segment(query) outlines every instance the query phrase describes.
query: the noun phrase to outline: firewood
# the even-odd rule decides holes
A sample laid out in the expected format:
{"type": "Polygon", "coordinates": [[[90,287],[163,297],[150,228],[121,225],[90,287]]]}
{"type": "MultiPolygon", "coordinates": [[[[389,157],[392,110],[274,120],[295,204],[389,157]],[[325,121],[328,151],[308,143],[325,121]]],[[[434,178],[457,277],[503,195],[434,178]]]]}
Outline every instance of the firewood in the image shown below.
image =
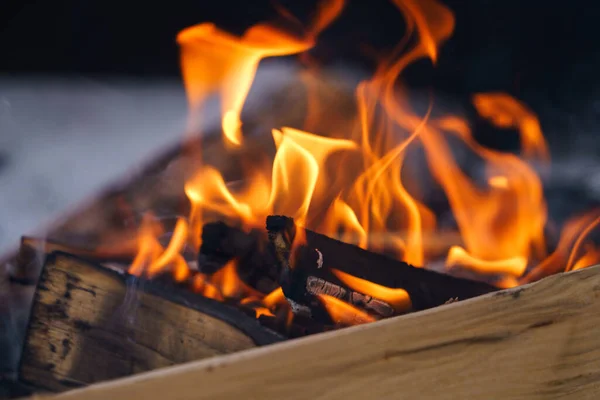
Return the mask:
{"type": "MultiPolygon", "coordinates": [[[[282,272],[280,282],[286,298],[290,301],[295,312],[313,315],[320,320],[327,317],[316,295],[321,293],[336,297],[370,311],[385,310],[384,306],[368,296],[361,296],[341,281],[335,274],[335,270],[390,288],[403,289],[408,293],[413,310],[423,310],[441,305],[452,299],[464,300],[497,290],[496,288],[487,284],[442,274],[422,268],[418,268],[383,255],[364,250],[356,246],[339,241],[295,225],[293,219],[282,216],[269,216],[266,221],[270,240],[275,248],[276,255],[282,272]],[[295,249],[291,248],[297,233],[306,239],[295,249]],[[321,289],[315,290],[315,284],[321,289]]],[[[375,313],[387,317],[380,311],[375,313]]]]}
{"type": "Polygon", "coordinates": [[[255,320],[228,306],[183,290],[179,291],[128,275],[115,272],[68,254],[57,252],[48,256],[37,287],[20,366],[20,379],[31,385],[53,391],[60,391],[79,386],[116,378],[175,364],[233,352],[279,341],[280,336],[263,327],[255,320]]]}
{"type": "Polygon", "coordinates": [[[597,399],[600,391],[600,312],[600,265],[549,277],[535,283],[435,308],[426,312],[414,313],[340,331],[303,338],[287,343],[191,363],[177,368],[170,368],[62,394],[48,400],[129,400],[133,398],[152,400],[175,398],[182,400],[237,400],[241,397],[269,400],[318,398],[322,400],[357,398],[458,399],[597,399]]]}
{"type": "Polygon", "coordinates": [[[279,277],[280,273],[277,261],[268,240],[266,231],[255,229],[248,232],[236,227],[231,226],[223,222],[214,222],[205,224],[202,231],[202,243],[198,257],[198,268],[202,273],[211,274],[215,272],[229,261],[234,258],[238,261],[238,271],[242,279],[250,285],[265,293],[271,292],[279,286],[279,277]]]}

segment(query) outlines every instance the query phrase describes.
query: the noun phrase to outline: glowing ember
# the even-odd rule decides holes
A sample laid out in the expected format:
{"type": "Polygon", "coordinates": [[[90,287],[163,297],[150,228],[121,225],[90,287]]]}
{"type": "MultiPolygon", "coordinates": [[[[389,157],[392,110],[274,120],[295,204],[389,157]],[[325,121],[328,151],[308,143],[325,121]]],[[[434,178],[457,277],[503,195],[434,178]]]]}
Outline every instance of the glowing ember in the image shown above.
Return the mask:
{"type": "MultiPolygon", "coordinates": [[[[201,164],[184,186],[191,205],[190,218],[177,221],[170,244],[164,249],[156,239],[162,228],[148,216],[139,227],[138,254],[129,272],[150,277],[169,270],[178,282],[189,280],[194,291],[219,301],[236,299],[255,309],[256,316],[273,316],[278,307],[288,306],[280,288],[265,296],[241,280],[234,260],[211,276],[192,274],[181,254],[186,243],[198,250],[202,225],[215,220],[233,221],[245,229],[262,228],[268,214],[281,214],[293,217],[298,224],[371,250],[385,252],[419,267],[440,259],[439,249],[432,252],[433,243],[444,243],[446,269],[467,269],[503,287],[510,287],[564,270],[579,269],[600,261],[600,249],[587,237],[600,222],[597,210],[571,220],[565,225],[556,248],[549,256],[545,233],[548,219],[541,178],[535,168],[544,167],[549,160],[548,147],[535,114],[519,101],[503,93],[477,93],[472,99],[478,114],[500,128],[514,128],[520,133],[521,154],[504,153],[482,146],[474,138],[467,121],[455,115],[433,114],[433,101],[425,114],[412,110],[407,93],[398,86],[400,74],[410,65],[422,58],[437,63],[439,46],[452,35],[455,19],[450,10],[435,0],[393,0],[406,22],[406,36],[395,52],[382,62],[372,78],[360,83],[356,90],[357,115],[354,128],[341,137],[339,132],[320,132],[317,110],[319,103],[311,89],[305,129],[319,130],[319,135],[291,127],[271,127],[276,152],[266,165],[248,162],[239,185],[229,186],[218,168],[201,164]],[[447,241],[448,229],[437,228],[436,214],[408,189],[408,180],[417,180],[405,175],[406,154],[416,147],[422,147],[432,177],[445,193],[456,223],[457,240],[447,241]],[[486,165],[484,178],[470,176],[460,165],[449,144],[458,142],[486,165]]],[[[207,23],[185,29],[176,38],[181,47],[181,67],[189,102],[191,130],[199,129],[203,104],[212,93],[221,95],[223,138],[230,152],[245,145],[240,113],[261,59],[300,53],[312,48],[318,35],[343,12],[344,0],[324,1],[302,37],[298,37],[268,24],[255,25],[239,38],[207,23]]],[[[409,295],[402,289],[391,289],[336,271],[336,276],[353,290],[387,302],[400,312],[411,307],[409,295]]],[[[336,298],[323,295],[318,297],[334,321],[344,325],[369,322],[374,318],[336,298]]],[[[297,234],[295,246],[303,241],[297,234]]]]}

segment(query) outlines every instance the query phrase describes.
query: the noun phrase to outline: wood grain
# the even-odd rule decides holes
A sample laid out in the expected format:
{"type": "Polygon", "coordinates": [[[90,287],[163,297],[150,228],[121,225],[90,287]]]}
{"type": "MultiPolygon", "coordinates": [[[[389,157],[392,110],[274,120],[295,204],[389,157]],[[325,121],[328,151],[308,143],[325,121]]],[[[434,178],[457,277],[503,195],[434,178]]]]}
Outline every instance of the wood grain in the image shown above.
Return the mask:
{"type": "Polygon", "coordinates": [[[50,255],[43,270],[37,289],[20,367],[20,379],[27,383],[54,391],[59,391],[180,363],[238,351],[277,340],[276,334],[270,335],[253,319],[236,310],[211,300],[192,294],[186,296],[135,278],[110,271],[65,254],[55,253],[50,255]],[[252,325],[263,335],[254,337],[246,332],[252,325]]]}
{"type": "Polygon", "coordinates": [[[161,399],[306,399],[390,398],[399,399],[549,399],[560,398],[597,399],[600,395],[600,265],[585,269],[553,276],[533,284],[374,323],[161,370],[62,394],[54,399],[123,400],[134,398],[161,399]]]}

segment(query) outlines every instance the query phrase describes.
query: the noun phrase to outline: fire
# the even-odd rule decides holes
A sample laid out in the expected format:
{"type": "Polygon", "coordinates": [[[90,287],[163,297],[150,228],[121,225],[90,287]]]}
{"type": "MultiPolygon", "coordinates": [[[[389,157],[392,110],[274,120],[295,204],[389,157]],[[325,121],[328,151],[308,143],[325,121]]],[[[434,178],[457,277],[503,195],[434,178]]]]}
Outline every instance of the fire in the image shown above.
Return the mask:
{"type": "MultiPolygon", "coordinates": [[[[465,266],[485,273],[481,266],[506,264],[507,271],[512,270],[514,275],[516,265],[521,266],[520,273],[524,271],[522,260],[530,260],[531,256],[542,258],[545,254],[544,228],[547,216],[540,178],[527,163],[512,154],[502,153],[485,148],[475,142],[467,125],[455,117],[450,117],[437,122],[439,129],[431,128],[422,136],[430,168],[447,194],[454,215],[465,245],[463,253],[468,253],[468,257],[460,257],[465,266]],[[442,130],[454,135],[479,156],[487,162],[486,169],[496,183],[483,188],[463,172],[452,156],[448,143],[442,134],[442,130]],[[499,182],[497,176],[503,177],[499,182]]],[[[495,267],[488,271],[493,274],[499,273],[495,267]]],[[[453,262],[458,254],[456,249],[453,262]]]]}
{"type": "Polygon", "coordinates": [[[548,148],[546,143],[538,120],[534,113],[515,99],[504,93],[482,93],[473,96],[473,102],[480,115],[491,120],[496,126],[507,128],[518,128],[521,135],[521,147],[524,155],[528,158],[538,158],[544,161],[549,161],[550,157],[548,148]]]}
{"type": "Polygon", "coordinates": [[[223,297],[228,298],[240,298],[253,295],[257,295],[260,296],[260,293],[243,282],[240,278],[237,272],[237,260],[233,259],[218,271],[211,276],[210,283],[219,290],[223,297]]]}
{"type": "Polygon", "coordinates": [[[412,306],[409,294],[403,289],[394,289],[376,284],[372,282],[362,279],[353,276],[338,270],[331,270],[337,278],[347,285],[351,289],[378,299],[384,301],[392,306],[399,312],[404,312],[410,309],[412,306]]]}
{"type": "Polygon", "coordinates": [[[312,41],[297,39],[269,25],[257,25],[251,28],[240,38],[231,35],[219,29],[212,23],[205,23],[182,30],[176,39],[181,47],[181,65],[191,110],[196,115],[200,111],[209,94],[216,92],[221,96],[223,113],[222,124],[224,138],[230,145],[241,146],[242,140],[240,114],[245,99],[249,91],[260,60],[266,57],[289,55],[307,50],[313,45],[312,41]]]}
{"type": "MultiPolygon", "coordinates": [[[[593,246],[593,245],[589,245],[585,247],[585,251],[584,255],[579,258],[572,266],[571,270],[575,270],[587,267],[592,265],[596,263],[600,260],[600,249],[593,246]]],[[[575,254],[574,252],[571,254],[575,254]]]]}
{"type": "MultiPolygon", "coordinates": [[[[551,157],[536,114],[524,104],[505,93],[476,93],[471,100],[480,117],[500,128],[511,128],[519,132],[521,152],[516,154],[489,149],[476,141],[467,120],[456,115],[441,114],[430,97],[427,111],[417,112],[399,81],[403,71],[419,59],[437,64],[440,46],[451,37],[456,22],[451,11],[436,0],[392,0],[406,22],[405,38],[389,56],[382,60],[373,77],[360,83],[355,92],[357,113],[353,128],[343,132],[322,132],[327,111],[321,109],[311,73],[314,63],[308,61],[303,77],[308,86],[309,108],[305,127],[271,127],[275,154],[264,153],[265,164],[243,159],[242,179],[228,183],[218,168],[199,163],[184,188],[191,207],[188,219],[179,219],[165,248],[157,240],[161,227],[149,217],[142,221],[138,237],[138,252],[129,272],[150,277],[169,270],[178,282],[189,282],[194,291],[220,301],[238,301],[255,309],[256,316],[270,316],[287,303],[280,288],[266,295],[247,285],[239,275],[235,259],[211,276],[191,272],[181,253],[186,244],[198,250],[203,224],[220,219],[247,229],[262,228],[268,214],[283,214],[293,217],[300,225],[373,251],[385,252],[420,268],[443,258],[449,273],[458,268],[468,269],[501,287],[515,286],[563,270],[579,269],[600,261],[600,249],[588,238],[599,223],[597,211],[572,219],[564,227],[556,249],[549,248],[545,230],[549,221],[539,168],[546,168],[551,157]],[[430,175],[444,192],[456,224],[455,229],[438,227],[439,212],[430,208],[416,191],[424,189],[407,164],[407,155],[416,148],[423,149],[430,175]],[[481,162],[480,176],[464,168],[454,151],[456,145],[473,154],[481,162]]],[[[208,98],[216,93],[221,101],[223,138],[231,152],[245,146],[241,112],[261,59],[302,53],[314,47],[317,36],[340,16],[346,3],[342,0],[321,1],[315,16],[299,36],[268,23],[255,25],[238,38],[207,22],[184,30],[176,37],[181,49],[181,69],[189,103],[191,130],[200,130],[202,109],[208,98]]],[[[351,289],[392,304],[398,311],[410,309],[412,300],[404,290],[385,287],[336,271],[335,275],[351,289]]],[[[373,321],[371,316],[333,297],[318,297],[334,320],[344,325],[373,321]]],[[[298,21],[279,5],[279,13],[288,21],[298,21]]]]}
{"type": "MultiPolygon", "coordinates": [[[[563,228],[554,252],[540,262],[532,269],[527,274],[522,277],[522,282],[527,283],[532,282],[554,273],[567,269],[570,257],[576,257],[577,251],[575,243],[583,240],[589,231],[598,225],[597,219],[600,218],[600,210],[595,210],[579,216],[577,216],[568,221],[563,228]]],[[[588,258],[586,261],[581,261],[581,263],[585,263],[589,266],[594,264],[600,262],[600,259],[596,258],[592,260],[588,258]]]]}
{"type": "Polygon", "coordinates": [[[597,217],[593,222],[586,226],[586,228],[581,232],[574,245],[566,265],[566,270],[575,269],[579,269],[591,265],[596,258],[598,253],[600,252],[600,249],[595,249],[591,243],[587,243],[585,254],[576,262],[575,261],[581,246],[589,233],[597,227],[600,223],[600,217],[597,217]]]}
{"type": "Polygon", "coordinates": [[[262,302],[266,308],[271,309],[272,309],[277,305],[286,303],[285,302],[285,298],[283,292],[281,288],[277,288],[262,299],[262,302]]]}
{"type": "Polygon", "coordinates": [[[303,52],[311,48],[318,33],[327,27],[343,11],[344,0],[330,0],[322,3],[305,37],[298,38],[270,24],[259,24],[250,28],[239,38],[218,28],[213,23],[204,23],[185,29],[178,34],[177,41],[181,48],[181,66],[192,116],[192,128],[199,126],[201,109],[210,94],[217,93],[221,98],[223,135],[225,142],[235,147],[242,146],[242,125],[240,117],[243,105],[250,89],[259,64],[263,58],[289,55],[303,52]]]}
{"type": "Polygon", "coordinates": [[[489,261],[478,259],[469,254],[466,250],[459,246],[452,246],[448,252],[446,263],[449,268],[459,265],[464,265],[475,271],[484,274],[506,274],[511,276],[518,277],[523,274],[527,266],[527,259],[523,257],[517,257],[495,261],[489,261]]]}
{"type": "Polygon", "coordinates": [[[180,253],[181,249],[185,245],[187,236],[187,224],[185,220],[179,219],[174,229],[172,238],[166,249],[162,247],[156,238],[158,232],[160,232],[160,227],[152,219],[152,215],[146,215],[143,219],[138,240],[139,251],[132,263],[129,270],[130,274],[139,275],[145,274],[150,278],[168,268],[172,271],[174,279],[179,282],[185,280],[189,274],[189,268],[180,253]]]}
{"type": "Polygon", "coordinates": [[[318,297],[334,322],[341,325],[356,325],[376,321],[373,317],[366,313],[335,297],[322,294],[317,296],[318,297]]]}

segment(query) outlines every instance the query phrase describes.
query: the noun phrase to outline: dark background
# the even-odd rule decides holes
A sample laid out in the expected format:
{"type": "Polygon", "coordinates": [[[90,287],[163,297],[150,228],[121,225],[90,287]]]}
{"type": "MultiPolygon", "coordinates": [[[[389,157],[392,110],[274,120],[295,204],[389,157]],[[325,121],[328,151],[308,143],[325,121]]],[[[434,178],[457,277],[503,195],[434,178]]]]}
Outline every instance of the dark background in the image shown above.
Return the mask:
{"type": "MultiPolygon", "coordinates": [[[[496,1],[486,0],[470,1],[446,0],[456,17],[455,33],[442,49],[438,68],[412,68],[406,78],[411,86],[433,86],[440,92],[458,96],[484,91],[505,91],[528,103],[539,115],[552,147],[561,150],[595,146],[595,131],[600,110],[599,92],[600,48],[599,43],[600,5],[587,1],[552,2],[512,0],[496,1]]],[[[212,21],[229,31],[240,33],[253,23],[274,19],[276,12],[272,2],[263,0],[174,1],[144,2],[104,0],[68,0],[16,2],[11,0],[0,7],[0,75],[45,74],[84,77],[100,80],[112,77],[132,76],[141,79],[153,79],[178,76],[178,52],[174,37],[183,28],[204,21],[212,21]]],[[[364,44],[379,52],[391,48],[402,35],[403,27],[401,14],[386,0],[349,0],[344,13],[322,36],[313,54],[325,63],[347,63],[369,68],[373,64],[364,57],[364,44]]],[[[283,4],[305,21],[316,2],[312,0],[282,0],[283,4]]]]}

